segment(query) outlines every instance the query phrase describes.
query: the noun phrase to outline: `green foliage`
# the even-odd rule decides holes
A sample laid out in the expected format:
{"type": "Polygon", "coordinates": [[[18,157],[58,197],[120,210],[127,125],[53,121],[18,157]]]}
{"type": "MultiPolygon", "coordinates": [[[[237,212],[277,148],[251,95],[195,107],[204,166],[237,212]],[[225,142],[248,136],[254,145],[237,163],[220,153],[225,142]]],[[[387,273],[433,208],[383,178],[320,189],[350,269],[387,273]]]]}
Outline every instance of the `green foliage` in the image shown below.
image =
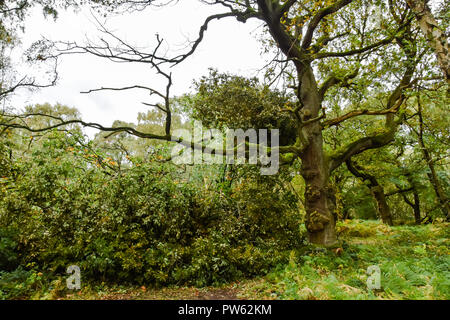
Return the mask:
{"type": "Polygon", "coordinates": [[[263,282],[248,282],[245,295],[255,298],[288,299],[441,299],[448,300],[450,296],[449,268],[450,264],[448,244],[448,223],[419,226],[409,226],[389,227],[378,222],[365,222],[361,220],[343,223],[347,231],[340,236],[344,242],[339,250],[327,250],[311,246],[305,247],[299,251],[292,251],[289,264],[280,265],[277,269],[266,276],[263,282]],[[367,277],[367,268],[372,265],[377,265],[381,271],[381,290],[369,290],[366,285],[367,277]],[[364,230],[363,239],[360,230],[364,230]]]}
{"type": "MultiPolygon", "coordinates": [[[[286,260],[286,252],[299,245],[302,241],[299,213],[290,192],[282,189],[277,179],[260,177],[257,170],[244,169],[236,173],[226,192],[218,177],[223,173],[211,166],[210,176],[200,172],[186,172],[169,163],[155,161],[161,156],[155,153],[150,163],[136,157],[131,157],[127,166],[121,168],[106,154],[93,148],[91,143],[75,132],[68,133],[55,131],[43,137],[24,154],[28,156],[13,159],[15,175],[9,175],[2,182],[2,197],[0,201],[0,254],[2,269],[12,271],[20,264],[24,270],[4,274],[4,281],[24,282],[23,291],[14,291],[11,286],[5,286],[3,293],[7,298],[27,295],[34,282],[27,283],[33,269],[48,275],[48,281],[64,275],[67,267],[73,264],[80,265],[83,281],[106,281],[152,285],[189,284],[201,286],[226,282],[266,273],[274,266],[286,260]],[[210,183],[205,185],[205,179],[210,179],[210,183]]],[[[15,141],[21,141],[20,135],[15,141]]]]}
{"type": "Polygon", "coordinates": [[[194,84],[199,92],[193,96],[184,96],[178,101],[194,119],[201,120],[204,126],[212,128],[240,128],[245,130],[249,128],[258,129],[268,129],[275,128],[280,129],[280,144],[283,145],[295,142],[295,135],[297,124],[290,113],[279,111],[288,107],[293,109],[293,104],[288,94],[279,91],[270,89],[269,86],[260,84],[257,78],[248,78],[227,74],[223,74],[211,69],[209,75],[202,78],[194,84]]]}
{"type": "Polygon", "coordinates": [[[18,298],[25,298],[35,293],[38,289],[42,287],[41,276],[33,271],[27,271],[20,267],[15,270],[11,272],[6,272],[0,271],[0,300],[18,298]]]}
{"type": "Polygon", "coordinates": [[[17,250],[17,233],[9,228],[0,228],[0,270],[5,270],[9,271],[15,269],[19,264],[19,254],[17,250]]]}

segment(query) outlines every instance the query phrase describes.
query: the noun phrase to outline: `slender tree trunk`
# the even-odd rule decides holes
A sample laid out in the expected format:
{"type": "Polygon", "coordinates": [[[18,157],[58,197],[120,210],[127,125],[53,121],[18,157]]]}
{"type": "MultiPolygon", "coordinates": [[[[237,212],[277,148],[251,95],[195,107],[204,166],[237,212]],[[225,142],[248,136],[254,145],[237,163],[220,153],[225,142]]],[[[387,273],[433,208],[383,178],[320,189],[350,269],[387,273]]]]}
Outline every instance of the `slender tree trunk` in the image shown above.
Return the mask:
{"type": "Polygon", "coordinates": [[[417,225],[421,224],[422,220],[421,221],[420,204],[420,199],[418,194],[416,190],[414,188],[413,194],[414,198],[414,202],[412,202],[408,199],[406,194],[402,194],[403,198],[406,203],[412,207],[414,214],[415,222],[417,225]]]}
{"type": "Polygon", "coordinates": [[[413,193],[414,199],[414,204],[413,208],[415,220],[416,224],[420,224],[421,222],[420,204],[420,199],[418,194],[415,189],[413,193]]]}
{"type": "Polygon", "coordinates": [[[450,220],[450,205],[448,200],[437,175],[433,160],[429,151],[424,142],[423,135],[423,119],[421,103],[418,97],[418,105],[419,113],[418,111],[419,121],[419,125],[418,140],[422,153],[427,164],[431,172],[427,174],[432,185],[438,200],[441,206],[441,209],[447,220],[450,220]]]}
{"type": "Polygon", "coordinates": [[[371,187],[371,192],[377,204],[377,210],[380,217],[383,222],[384,223],[391,226],[393,225],[392,217],[389,205],[387,203],[383,187],[378,184],[371,187]]]}
{"type": "Polygon", "coordinates": [[[347,167],[352,174],[357,177],[361,178],[365,181],[369,181],[369,187],[372,195],[376,202],[378,215],[385,224],[392,226],[393,224],[390,208],[387,202],[383,187],[380,185],[375,177],[367,173],[362,171],[362,168],[358,167],[351,162],[351,160],[347,160],[346,163],[347,167]]]}
{"type": "MultiPolygon", "coordinates": [[[[406,172],[406,177],[411,186],[411,190],[407,189],[405,189],[413,192],[413,202],[411,202],[408,198],[406,193],[405,192],[401,192],[401,194],[404,200],[413,210],[415,222],[418,226],[422,222],[420,210],[420,198],[417,190],[415,186],[414,182],[411,178],[410,173],[406,172]]],[[[401,190],[399,186],[397,186],[400,190],[401,190]]]]}
{"type": "Polygon", "coordinates": [[[424,147],[422,147],[423,154],[426,161],[431,172],[427,174],[427,175],[434,190],[438,200],[441,206],[441,210],[448,220],[450,219],[450,213],[449,202],[447,198],[441,185],[431,158],[430,158],[428,150],[424,147]]]}

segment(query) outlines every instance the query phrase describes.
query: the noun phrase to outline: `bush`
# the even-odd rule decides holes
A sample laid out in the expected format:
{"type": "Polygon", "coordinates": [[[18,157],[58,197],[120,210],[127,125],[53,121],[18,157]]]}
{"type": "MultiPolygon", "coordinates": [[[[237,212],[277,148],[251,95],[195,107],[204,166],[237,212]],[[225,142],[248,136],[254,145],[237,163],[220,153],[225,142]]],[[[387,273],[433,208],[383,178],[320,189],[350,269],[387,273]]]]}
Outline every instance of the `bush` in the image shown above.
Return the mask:
{"type": "Polygon", "coordinates": [[[15,270],[10,272],[0,272],[0,300],[18,298],[25,298],[33,294],[36,290],[42,286],[41,279],[40,275],[33,271],[27,271],[20,267],[15,270]]]}
{"type": "Polygon", "coordinates": [[[17,250],[17,232],[15,232],[9,228],[0,227],[0,271],[11,271],[17,268],[19,264],[19,254],[17,250]]]}
{"type": "MultiPolygon", "coordinates": [[[[280,188],[280,182],[273,178],[258,178],[247,169],[247,175],[238,179],[225,191],[212,175],[213,186],[209,188],[191,181],[204,181],[198,177],[190,180],[172,164],[156,162],[145,163],[137,159],[125,170],[110,170],[97,165],[88,152],[60,133],[55,133],[29,158],[24,158],[16,163],[18,174],[6,183],[4,195],[0,202],[0,230],[19,230],[17,234],[10,234],[0,242],[0,262],[13,271],[19,262],[22,266],[33,265],[35,269],[56,277],[64,275],[67,267],[73,264],[80,266],[84,281],[103,281],[137,283],[145,283],[149,285],[192,284],[200,286],[225,282],[264,273],[287,258],[285,252],[301,244],[300,217],[291,195],[280,188]]],[[[23,280],[26,274],[20,273],[23,280]]]]}

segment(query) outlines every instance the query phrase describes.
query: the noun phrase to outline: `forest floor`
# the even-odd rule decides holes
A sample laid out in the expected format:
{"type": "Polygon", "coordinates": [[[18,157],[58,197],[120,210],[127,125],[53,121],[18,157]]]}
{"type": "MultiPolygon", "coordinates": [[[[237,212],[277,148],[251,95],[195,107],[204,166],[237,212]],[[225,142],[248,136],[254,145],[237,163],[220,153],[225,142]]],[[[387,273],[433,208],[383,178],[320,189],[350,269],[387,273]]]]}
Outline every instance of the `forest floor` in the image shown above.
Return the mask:
{"type": "Polygon", "coordinates": [[[254,299],[426,299],[450,299],[450,224],[444,222],[418,226],[407,225],[390,227],[375,221],[352,221],[346,220],[337,226],[341,245],[332,249],[326,249],[308,246],[301,250],[292,252],[289,263],[279,266],[265,276],[233,283],[218,287],[195,288],[191,287],[174,287],[159,289],[150,289],[142,286],[133,288],[104,286],[89,288],[77,293],[67,295],[61,299],[146,299],[159,300],[174,299],[178,300],[189,299],[213,300],[254,299]],[[381,272],[379,289],[368,289],[367,280],[370,276],[367,271],[369,266],[376,266],[381,272]]]}

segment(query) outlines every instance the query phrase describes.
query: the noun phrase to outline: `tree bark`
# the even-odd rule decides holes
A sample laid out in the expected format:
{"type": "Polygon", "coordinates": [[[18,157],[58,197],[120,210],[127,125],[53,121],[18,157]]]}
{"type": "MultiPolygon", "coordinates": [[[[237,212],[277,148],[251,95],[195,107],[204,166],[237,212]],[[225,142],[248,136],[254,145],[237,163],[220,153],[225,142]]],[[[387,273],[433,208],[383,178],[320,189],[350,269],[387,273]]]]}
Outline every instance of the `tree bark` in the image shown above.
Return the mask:
{"type": "Polygon", "coordinates": [[[419,195],[415,189],[413,192],[414,200],[414,204],[413,208],[415,220],[416,224],[420,224],[421,222],[420,204],[420,200],[419,195]]]}
{"type": "Polygon", "coordinates": [[[418,98],[418,113],[419,123],[418,142],[425,160],[431,172],[427,174],[432,185],[438,200],[441,206],[441,210],[446,217],[447,220],[450,220],[450,205],[448,200],[437,175],[433,160],[431,155],[429,151],[424,142],[423,135],[423,129],[424,125],[422,111],[422,107],[420,102],[420,98],[418,98]]]}
{"type": "Polygon", "coordinates": [[[280,22],[281,14],[280,7],[274,2],[266,0],[257,0],[262,19],[266,22],[270,33],[280,49],[288,59],[292,59],[297,72],[298,86],[297,94],[298,102],[298,107],[296,114],[300,123],[297,138],[302,141],[303,149],[299,156],[302,161],[301,173],[305,183],[305,196],[306,224],[310,243],[328,246],[336,243],[337,239],[335,230],[334,199],[333,189],[329,187],[329,165],[325,158],[323,147],[322,127],[318,121],[311,121],[317,118],[321,108],[321,99],[319,95],[319,91],[311,64],[308,60],[306,51],[300,47],[294,38],[287,32],[280,22]]]}
{"type": "Polygon", "coordinates": [[[376,200],[378,213],[384,223],[390,226],[394,225],[393,224],[392,217],[389,205],[387,203],[385,196],[383,187],[381,185],[377,185],[372,187],[371,188],[371,192],[376,200]]]}
{"type": "Polygon", "coordinates": [[[428,1],[424,0],[407,0],[407,3],[414,13],[417,19],[420,28],[423,34],[424,34],[429,45],[434,51],[439,63],[448,83],[450,83],[450,56],[447,39],[444,31],[439,26],[430,9],[427,4],[428,1]]]}
{"type": "MultiPolygon", "coordinates": [[[[305,181],[305,195],[306,225],[310,243],[319,244],[328,246],[336,243],[337,239],[335,230],[336,218],[334,210],[335,208],[335,200],[334,191],[329,184],[329,170],[323,148],[323,140],[322,131],[319,122],[317,121],[308,124],[302,127],[300,134],[306,138],[307,142],[307,146],[301,155],[302,164],[301,173],[305,181]]],[[[299,89],[299,99],[303,104],[302,114],[304,122],[317,117],[321,109],[317,86],[312,69],[309,65],[303,73],[300,80],[301,86],[299,89]]]]}
{"type": "Polygon", "coordinates": [[[422,220],[421,218],[420,207],[420,199],[416,184],[412,178],[412,176],[411,172],[407,171],[406,170],[405,175],[408,181],[411,186],[410,191],[414,192],[413,193],[413,202],[409,201],[408,197],[406,193],[402,193],[402,196],[405,202],[412,207],[414,215],[415,223],[417,225],[421,224],[422,220]]]}
{"type": "Polygon", "coordinates": [[[420,199],[418,194],[416,190],[415,189],[413,190],[414,202],[412,202],[410,201],[405,193],[402,193],[402,196],[404,200],[408,205],[412,207],[414,214],[415,222],[417,225],[421,224],[422,220],[421,221],[420,206],[420,199]]]}
{"type": "Polygon", "coordinates": [[[352,160],[347,160],[346,163],[347,167],[351,173],[355,176],[363,179],[363,181],[368,181],[371,194],[375,200],[377,205],[377,211],[379,216],[384,223],[391,226],[393,225],[392,217],[391,213],[390,208],[387,202],[383,187],[379,184],[377,180],[374,176],[362,171],[362,168],[355,165],[350,161],[352,160]]]}

